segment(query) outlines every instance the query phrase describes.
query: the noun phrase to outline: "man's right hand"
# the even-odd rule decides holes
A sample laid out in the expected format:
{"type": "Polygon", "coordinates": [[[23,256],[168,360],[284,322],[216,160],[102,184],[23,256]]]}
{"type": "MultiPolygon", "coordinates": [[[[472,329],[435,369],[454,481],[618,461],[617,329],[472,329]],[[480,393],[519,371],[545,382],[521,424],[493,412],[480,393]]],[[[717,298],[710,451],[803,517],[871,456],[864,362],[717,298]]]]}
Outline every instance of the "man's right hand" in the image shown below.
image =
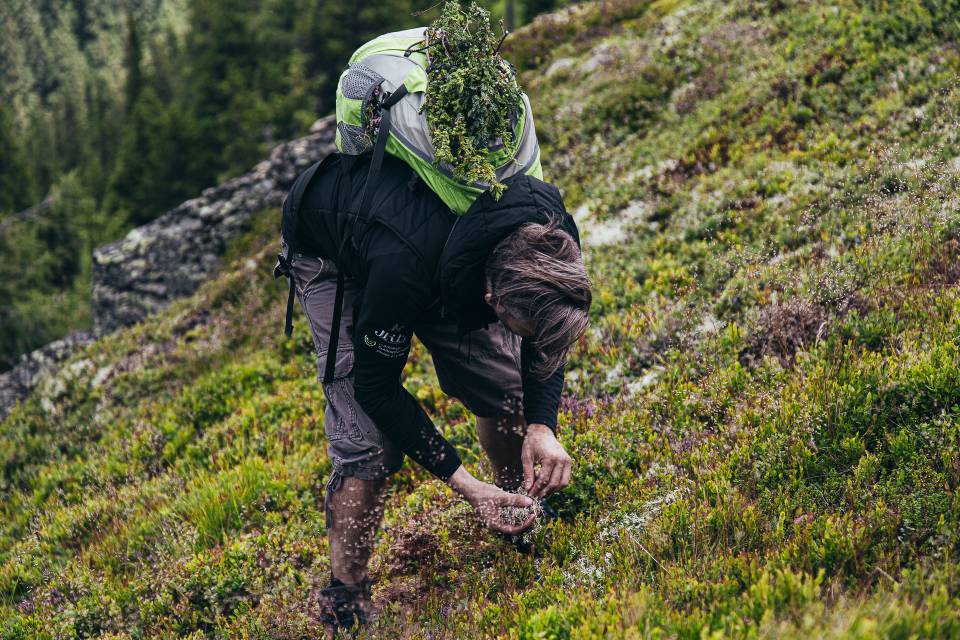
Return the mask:
{"type": "Polygon", "coordinates": [[[500,517],[500,508],[505,507],[530,507],[533,503],[531,498],[521,495],[507,492],[492,484],[483,482],[475,478],[461,465],[448,481],[448,484],[474,507],[481,519],[488,528],[494,531],[506,534],[519,534],[526,530],[533,525],[536,515],[532,512],[527,520],[517,525],[513,525],[503,522],[500,517]]]}

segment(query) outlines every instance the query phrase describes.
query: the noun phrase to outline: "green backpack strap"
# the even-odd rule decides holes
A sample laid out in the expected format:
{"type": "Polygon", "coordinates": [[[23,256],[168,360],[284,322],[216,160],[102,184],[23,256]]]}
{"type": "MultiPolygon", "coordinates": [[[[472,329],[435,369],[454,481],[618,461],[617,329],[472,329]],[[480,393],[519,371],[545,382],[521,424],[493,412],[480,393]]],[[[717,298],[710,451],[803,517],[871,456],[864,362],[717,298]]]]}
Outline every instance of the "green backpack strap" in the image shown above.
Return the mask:
{"type": "Polygon", "coordinates": [[[363,188],[360,207],[356,210],[341,241],[336,262],[338,271],[336,290],[326,364],[322,383],[328,384],[333,383],[339,342],[339,331],[342,315],[345,280],[345,272],[342,266],[342,256],[347,242],[352,239],[354,227],[361,215],[368,219],[369,209],[382,164],[391,125],[390,109],[408,93],[405,85],[401,85],[383,101],[380,127],[373,151],[366,181],[363,188]]]}

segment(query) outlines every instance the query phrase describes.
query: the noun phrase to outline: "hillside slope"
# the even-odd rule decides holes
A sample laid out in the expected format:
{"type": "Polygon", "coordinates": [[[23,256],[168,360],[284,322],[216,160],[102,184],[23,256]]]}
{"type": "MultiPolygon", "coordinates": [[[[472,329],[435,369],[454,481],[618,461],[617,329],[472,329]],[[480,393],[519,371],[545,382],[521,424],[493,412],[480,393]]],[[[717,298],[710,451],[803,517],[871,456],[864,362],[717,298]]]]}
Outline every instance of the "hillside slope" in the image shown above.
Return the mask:
{"type": "MultiPolygon", "coordinates": [[[[464,504],[409,463],[396,479],[373,565],[380,619],[368,637],[474,638],[955,637],[959,634],[960,472],[960,137],[956,120],[960,6],[949,0],[852,3],[657,0],[589,5],[543,18],[516,35],[510,51],[534,103],[548,177],[558,183],[584,226],[596,296],[593,329],[574,353],[559,434],[576,461],[573,483],[555,502],[565,521],[545,532],[552,542],[541,559],[522,558],[481,530],[464,504]]],[[[303,319],[289,341],[280,336],[285,288],[270,278],[278,212],[268,211],[238,244],[221,276],[155,318],[101,340],[50,378],[0,425],[0,638],[316,637],[312,592],[328,573],[320,498],[329,465],[322,435],[322,397],[303,319]]],[[[483,470],[471,420],[461,406],[441,394],[422,346],[415,347],[406,381],[469,463],[483,470]]]]}

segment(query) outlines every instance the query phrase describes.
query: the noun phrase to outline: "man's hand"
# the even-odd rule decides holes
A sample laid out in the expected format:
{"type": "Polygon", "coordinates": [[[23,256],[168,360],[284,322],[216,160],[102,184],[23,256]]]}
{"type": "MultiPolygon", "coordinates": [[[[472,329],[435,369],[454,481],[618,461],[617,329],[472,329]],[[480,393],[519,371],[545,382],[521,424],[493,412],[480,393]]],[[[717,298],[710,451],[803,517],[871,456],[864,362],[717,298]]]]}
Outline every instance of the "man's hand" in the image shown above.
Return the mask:
{"type": "Polygon", "coordinates": [[[519,534],[532,526],[537,514],[533,510],[527,520],[517,525],[511,525],[502,521],[500,517],[500,508],[505,507],[529,507],[534,503],[529,497],[507,492],[492,484],[484,483],[474,477],[461,465],[448,481],[449,485],[469,502],[475,509],[485,525],[491,530],[507,534],[519,534]]]}
{"type": "Polygon", "coordinates": [[[542,424],[530,424],[523,442],[521,455],[524,477],[524,485],[531,497],[544,497],[567,486],[570,480],[572,461],[549,427],[542,424]],[[535,469],[539,464],[539,470],[535,469]]]}

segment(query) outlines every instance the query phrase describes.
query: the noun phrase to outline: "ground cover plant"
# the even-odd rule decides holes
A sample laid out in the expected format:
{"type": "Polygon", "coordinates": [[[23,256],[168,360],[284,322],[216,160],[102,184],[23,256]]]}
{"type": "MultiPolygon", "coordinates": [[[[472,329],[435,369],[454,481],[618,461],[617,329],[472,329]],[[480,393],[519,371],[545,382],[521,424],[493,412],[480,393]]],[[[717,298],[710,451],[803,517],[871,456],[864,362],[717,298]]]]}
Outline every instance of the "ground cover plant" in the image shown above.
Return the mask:
{"type": "MultiPolygon", "coordinates": [[[[467,506],[409,463],[396,479],[372,566],[379,619],[364,637],[459,638],[948,638],[960,636],[960,497],[960,213],[960,131],[957,124],[960,8],[953,2],[630,2],[609,0],[546,16],[518,33],[507,50],[534,105],[548,179],[558,182],[583,228],[595,291],[592,329],[573,353],[558,433],[574,459],[573,484],[553,501],[564,520],[537,533],[549,542],[539,560],[518,555],[481,529],[467,506]]],[[[328,464],[322,436],[322,397],[304,321],[282,339],[283,285],[269,278],[278,212],[265,212],[225,261],[222,276],[155,318],[99,341],[50,378],[0,425],[0,638],[310,638],[318,632],[312,596],[328,575],[321,500],[328,464]]],[[[466,410],[440,392],[423,348],[414,348],[405,381],[478,473],[486,472],[466,410]]]]}

